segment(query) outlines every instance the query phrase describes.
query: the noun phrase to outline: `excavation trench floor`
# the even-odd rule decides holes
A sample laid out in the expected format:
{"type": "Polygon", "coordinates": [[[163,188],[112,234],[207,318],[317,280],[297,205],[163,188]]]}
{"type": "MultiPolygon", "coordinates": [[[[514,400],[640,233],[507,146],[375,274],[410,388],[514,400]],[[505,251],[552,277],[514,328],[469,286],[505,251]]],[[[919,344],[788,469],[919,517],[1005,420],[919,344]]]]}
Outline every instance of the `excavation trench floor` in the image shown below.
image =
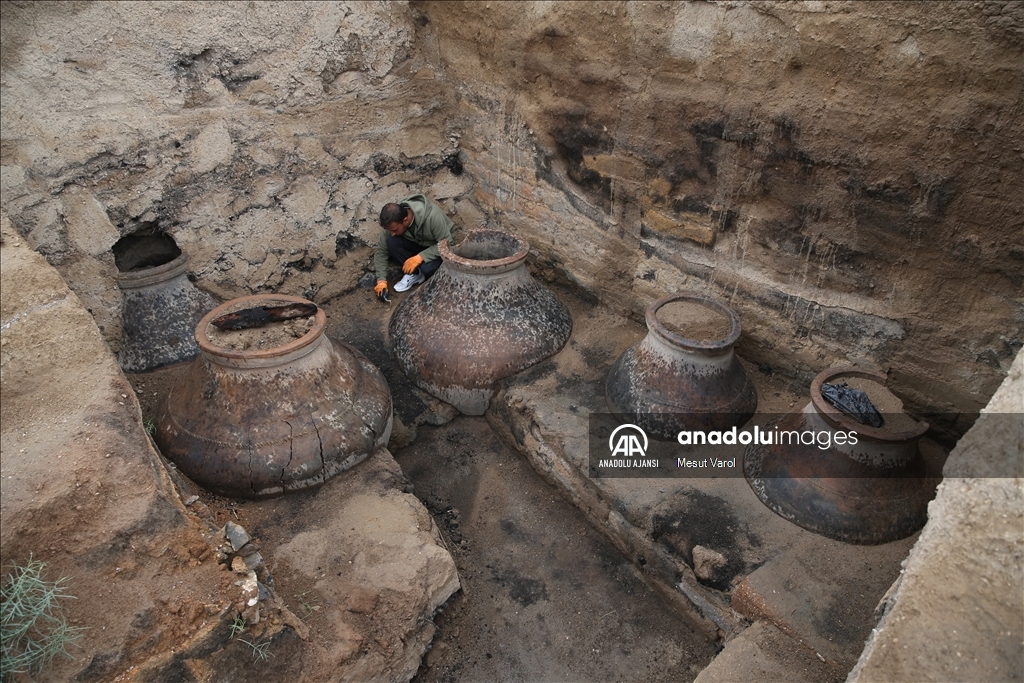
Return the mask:
{"type": "MultiPolygon", "coordinates": [[[[589,303],[568,290],[555,288],[556,295],[572,310],[573,336],[560,354],[503,383],[484,418],[458,417],[454,409],[415,388],[399,369],[387,345],[387,322],[404,294],[394,294],[391,306],[378,303],[370,289],[357,289],[327,302],[328,334],[359,349],[384,372],[393,396],[396,423],[390,447],[417,497],[432,514],[457,565],[463,589],[437,614],[434,644],[421,665],[417,680],[691,680],[702,671],[701,682],[743,679],[843,681],[878,619],[876,607],[894,581],[917,535],[880,546],[855,546],[817,536],[778,517],[760,502],[743,479],[590,479],[587,467],[587,414],[604,411],[604,379],[617,356],[647,333],[641,322],[589,303]],[[729,561],[729,572],[713,581],[697,579],[693,571],[693,547],[697,544],[719,553],[729,561]],[[727,654],[705,669],[725,642],[727,654]]],[[[807,388],[746,363],[759,394],[759,412],[779,414],[797,409],[807,402],[807,388]]],[[[152,416],[178,370],[169,369],[133,379],[145,416],[152,416]]],[[[210,500],[214,512],[246,516],[245,505],[210,500]]],[[[272,519],[264,517],[261,532],[273,536],[272,519]]]]}
{"type": "Polygon", "coordinates": [[[708,638],[664,604],[625,558],[517,454],[501,444],[483,418],[460,417],[445,426],[421,428],[415,443],[396,453],[396,459],[415,487],[414,492],[437,520],[458,567],[463,590],[434,621],[440,629],[417,679],[421,681],[599,681],[616,680],[691,681],[710,661],[718,649],[708,638]]]}

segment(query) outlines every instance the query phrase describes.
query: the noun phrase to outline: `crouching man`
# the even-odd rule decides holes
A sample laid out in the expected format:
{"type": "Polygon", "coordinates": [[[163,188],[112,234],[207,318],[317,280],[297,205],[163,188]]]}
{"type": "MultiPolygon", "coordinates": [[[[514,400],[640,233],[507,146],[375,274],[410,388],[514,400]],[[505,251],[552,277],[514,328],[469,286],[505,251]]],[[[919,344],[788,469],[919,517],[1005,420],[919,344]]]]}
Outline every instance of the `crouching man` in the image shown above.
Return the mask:
{"type": "Polygon", "coordinates": [[[387,267],[389,258],[400,265],[405,275],[394,286],[395,291],[403,292],[423,282],[439,268],[442,262],[437,244],[444,239],[451,243],[454,224],[437,204],[418,193],[406,198],[397,203],[388,203],[381,209],[379,221],[383,229],[376,246],[375,267],[377,281],[375,292],[379,295],[387,290],[387,267]]]}

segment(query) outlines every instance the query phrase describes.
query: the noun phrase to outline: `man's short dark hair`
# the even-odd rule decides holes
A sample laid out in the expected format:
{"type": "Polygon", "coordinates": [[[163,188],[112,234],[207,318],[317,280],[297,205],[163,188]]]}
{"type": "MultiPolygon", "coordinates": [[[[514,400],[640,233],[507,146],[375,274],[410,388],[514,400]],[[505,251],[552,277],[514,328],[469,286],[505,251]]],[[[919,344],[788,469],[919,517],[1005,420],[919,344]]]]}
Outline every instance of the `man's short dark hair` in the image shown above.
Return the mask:
{"type": "Polygon", "coordinates": [[[401,222],[406,216],[408,208],[395,203],[387,203],[381,210],[379,219],[381,227],[387,228],[391,224],[397,222],[401,222]]]}

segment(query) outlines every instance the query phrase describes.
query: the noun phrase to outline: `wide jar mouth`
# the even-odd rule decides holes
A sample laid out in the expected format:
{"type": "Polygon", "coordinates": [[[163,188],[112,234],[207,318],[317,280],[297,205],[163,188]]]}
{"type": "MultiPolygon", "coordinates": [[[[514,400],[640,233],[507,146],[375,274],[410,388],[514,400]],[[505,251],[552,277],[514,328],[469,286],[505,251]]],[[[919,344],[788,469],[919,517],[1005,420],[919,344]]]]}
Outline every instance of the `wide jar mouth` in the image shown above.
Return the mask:
{"type": "Polygon", "coordinates": [[[462,271],[484,273],[498,273],[507,271],[516,266],[526,258],[530,247],[526,241],[509,233],[496,230],[477,230],[470,232],[462,242],[453,247],[443,240],[439,245],[439,250],[442,260],[462,271]]]}
{"type": "Polygon", "coordinates": [[[912,418],[916,423],[915,427],[900,431],[893,431],[880,427],[873,427],[860,422],[831,405],[822,395],[821,390],[823,384],[841,380],[845,378],[862,378],[875,382],[883,387],[886,379],[885,375],[852,366],[838,366],[819,373],[812,382],[810,391],[811,403],[816,412],[833,428],[849,431],[854,431],[859,435],[878,442],[894,444],[920,439],[929,428],[929,423],[912,418]]]}
{"type": "Polygon", "coordinates": [[[198,324],[195,333],[196,340],[200,350],[216,363],[237,367],[255,367],[265,365],[270,361],[287,360],[304,356],[313,350],[313,345],[323,334],[326,328],[326,315],[322,307],[317,307],[312,327],[303,335],[289,342],[275,346],[253,350],[228,348],[217,344],[212,340],[208,332],[213,320],[227,313],[258,306],[277,306],[291,304],[313,304],[304,298],[287,295],[271,295],[264,294],[241,297],[231,300],[215,308],[204,316],[198,324]]]}
{"type": "Polygon", "coordinates": [[[731,348],[740,336],[741,330],[739,318],[731,308],[715,300],[692,293],[677,293],[663,297],[648,306],[645,316],[648,329],[670,345],[686,350],[707,353],[725,352],[731,348]]]}
{"type": "Polygon", "coordinates": [[[190,259],[187,253],[181,252],[178,256],[166,263],[146,268],[123,272],[115,273],[115,280],[120,289],[131,289],[144,287],[165,282],[186,272],[190,259]]]}

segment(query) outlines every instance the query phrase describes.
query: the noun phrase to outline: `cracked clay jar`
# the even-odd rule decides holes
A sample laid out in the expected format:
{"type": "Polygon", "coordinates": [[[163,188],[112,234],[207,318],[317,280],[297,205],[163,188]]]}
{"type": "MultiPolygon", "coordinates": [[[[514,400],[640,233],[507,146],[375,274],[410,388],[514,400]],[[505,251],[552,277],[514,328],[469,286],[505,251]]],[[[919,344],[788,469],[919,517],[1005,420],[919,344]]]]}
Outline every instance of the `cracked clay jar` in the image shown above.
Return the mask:
{"type": "Polygon", "coordinates": [[[232,300],[214,309],[199,322],[195,334],[201,354],[177,380],[159,414],[155,439],[162,451],[184,474],[214,493],[233,497],[262,498],[316,486],[362,461],[376,449],[388,443],[392,426],[391,394],[381,372],[353,346],[326,337],[326,314],[320,308],[311,319],[289,321],[293,333],[264,344],[226,345],[225,336],[210,323],[215,318],[242,308],[308,302],[303,298],[281,295],[258,295],[232,300]]]}
{"type": "Polygon", "coordinates": [[[887,413],[885,427],[870,427],[836,409],[821,395],[822,384],[863,377],[884,387],[886,376],[846,365],[822,371],[812,382],[809,403],[803,408],[766,423],[764,430],[800,434],[810,432],[816,435],[817,442],[753,443],[745,449],[743,471],[752,490],[766,506],[781,517],[822,536],[848,543],[877,545],[905,538],[918,531],[927,522],[928,504],[940,479],[930,471],[921,453],[920,442],[930,425],[905,415],[887,413]],[[850,433],[857,434],[855,442],[846,442],[850,433]]]}

